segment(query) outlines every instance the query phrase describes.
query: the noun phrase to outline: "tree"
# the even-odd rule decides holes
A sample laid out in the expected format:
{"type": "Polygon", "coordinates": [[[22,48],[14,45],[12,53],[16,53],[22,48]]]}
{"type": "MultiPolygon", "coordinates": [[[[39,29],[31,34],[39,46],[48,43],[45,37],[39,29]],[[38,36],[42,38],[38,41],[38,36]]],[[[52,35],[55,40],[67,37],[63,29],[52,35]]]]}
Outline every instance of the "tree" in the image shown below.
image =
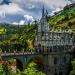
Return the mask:
{"type": "Polygon", "coordinates": [[[0,75],[3,75],[3,70],[2,65],[2,61],[0,59],[0,75]]]}
{"type": "Polygon", "coordinates": [[[72,64],[72,70],[69,75],[75,75],[75,59],[71,62],[72,64]]]}
{"type": "Polygon", "coordinates": [[[9,75],[8,64],[8,62],[7,61],[3,61],[3,65],[2,66],[4,75],[9,75]]]}
{"type": "Polygon", "coordinates": [[[42,72],[43,71],[38,71],[36,68],[37,65],[33,62],[29,64],[27,68],[27,70],[26,68],[23,72],[23,75],[47,75],[42,72]]]}

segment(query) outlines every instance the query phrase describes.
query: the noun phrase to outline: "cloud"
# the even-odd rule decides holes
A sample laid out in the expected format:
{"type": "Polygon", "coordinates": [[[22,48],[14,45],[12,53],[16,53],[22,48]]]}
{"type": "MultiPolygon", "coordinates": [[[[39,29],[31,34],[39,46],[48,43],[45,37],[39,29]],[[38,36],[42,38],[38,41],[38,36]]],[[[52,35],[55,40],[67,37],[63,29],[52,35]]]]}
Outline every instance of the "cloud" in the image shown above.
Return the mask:
{"type": "Polygon", "coordinates": [[[75,0],[68,0],[72,3],[75,3],[75,0]]]}
{"type": "Polygon", "coordinates": [[[3,1],[4,0],[0,0],[0,5],[3,1]]]}
{"type": "Polygon", "coordinates": [[[34,21],[33,17],[29,15],[23,15],[25,16],[23,17],[29,21],[34,21]]]}
{"type": "Polygon", "coordinates": [[[8,3],[10,4],[6,4],[0,5],[0,22],[6,22],[11,23],[13,19],[14,22],[15,19],[18,20],[23,17],[20,16],[23,16],[25,12],[24,11],[18,4],[14,3],[8,3]]]}
{"type": "Polygon", "coordinates": [[[24,25],[25,21],[23,20],[22,19],[19,23],[19,25],[24,25]]]}
{"type": "MultiPolygon", "coordinates": [[[[34,19],[39,19],[41,16],[41,12],[43,4],[44,4],[45,8],[48,9],[50,15],[51,13],[51,15],[55,13],[54,12],[58,11],[63,9],[63,8],[67,3],[67,1],[63,0],[6,0],[10,3],[8,4],[4,3],[0,5],[0,22],[3,21],[1,22],[5,21],[3,22],[8,22],[12,23],[13,22],[22,24],[23,22],[24,24],[24,20],[26,24],[26,21],[31,21],[29,22],[34,21],[34,19]],[[1,19],[2,17],[2,20],[1,19]]],[[[68,4],[73,3],[74,3],[75,0],[69,0],[68,3],[68,4]]]]}
{"type": "Polygon", "coordinates": [[[55,12],[58,12],[63,9],[57,8],[53,11],[52,12],[50,15],[54,15],[55,12]]]}
{"type": "Polygon", "coordinates": [[[26,25],[29,21],[30,23],[34,21],[33,17],[29,15],[24,15],[24,20],[20,20],[19,22],[12,22],[12,24],[17,25],[24,25],[26,22],[26,25]]]}
{"type": "MultiPolygon", "coordinates": [[[[33,3],[36,4],[36,2],[39,6],[39,3],[42,3],[43,6],[43,4],[48,6],[51,7],[52,6],[61,7],[59,6],[64,7],[66,5],[67,1],[65,0],[29,0],[33,5],[33,3]]],[[[71,3],[69,0],[68,3],[71,3]]]]}
{"type": "Polygon", "coordinates": [[[30,9],[34,9],[36,7],[33,5],[29,6],[31,7],[27,7],[30,9]]]}
{"type": "Polygon", "coordinates": [[[0,5],[0,12],[5,12],[7,14],[12,14],[16,13],[19,14],[24,12],[23,9],[21,9],[18,5],[14,3],[10,3],[9,5],[3,4],[5,5],[0,5]]]}
{"type": "Polygon", "coordinates": [[[20,23],[16,22],[11,23],[14,25],[18,25],[20,23]]]}
{"type": "Polygon", "coordinates": [[[16,25],[24,25],[25,24],[25,20],[21,20],[20,22],[14,22],[11,24],[16,25]]]}
{"type": "Polygon", "coordinates": [[[32,15],[33,17],[39,18],[41,14],[41,10],[43,5],[45,6],[45,8],[47,8],[49,10],[49,14],[52,14],[53,12],[52,11],[57,10],[57,9],[62,9],[68,3],[69,4],[71,3],[71,1],[73,1],[73,0],[71,0],[67,2],[67,0],[11,0],[11,2],[18,4],[21,8],[25,10],[25,13],[28,13],[28,15],[32,15]],[[37,12],[37,15],[36,15],[37,12]],[[51,12],[52,12],[52,13],[51,12]],[[37,16],[38,15],[38,16],[37,16]]]}

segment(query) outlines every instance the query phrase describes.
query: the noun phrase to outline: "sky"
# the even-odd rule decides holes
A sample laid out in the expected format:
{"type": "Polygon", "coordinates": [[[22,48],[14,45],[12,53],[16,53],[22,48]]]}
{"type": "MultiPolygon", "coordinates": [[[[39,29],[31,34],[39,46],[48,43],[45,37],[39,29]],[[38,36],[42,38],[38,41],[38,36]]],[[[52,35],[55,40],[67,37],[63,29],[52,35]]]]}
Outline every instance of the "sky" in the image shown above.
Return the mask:
{"type": "Polygon", "coordinates": [[[66,4],[74,3],[75,1],[75,0],[0,0],[0,23],[11,23],[16,25],[19,24],[20,25],[25,24],[25,23],[34,21],[36,19],[37,20],[41,18],[41,13],[43,5],[44,5],[45,9],[49,10],[48,11],[49,15],[53,15],[53,13],[58,11],[62,10],[65,5],[66,7],[66,4]]]}

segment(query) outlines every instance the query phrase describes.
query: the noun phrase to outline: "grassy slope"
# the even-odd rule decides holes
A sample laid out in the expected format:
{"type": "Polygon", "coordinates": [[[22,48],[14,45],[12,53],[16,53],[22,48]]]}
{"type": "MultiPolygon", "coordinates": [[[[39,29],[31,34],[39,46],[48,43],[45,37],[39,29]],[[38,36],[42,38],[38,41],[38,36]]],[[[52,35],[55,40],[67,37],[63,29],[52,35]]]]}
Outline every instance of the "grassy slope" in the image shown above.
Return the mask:
{"type": "Polygon", "coordinates": [[[54,15],[49,18],[49,22],[52,27],[57,28],[55,27],[60,28],[65,28],[63,29],[68,28],[70,28],[74,30],[75,30],[75,4],[70,4],[72,5],[69,5],[65,7],[64,8],[64,9],[54,15]]]}

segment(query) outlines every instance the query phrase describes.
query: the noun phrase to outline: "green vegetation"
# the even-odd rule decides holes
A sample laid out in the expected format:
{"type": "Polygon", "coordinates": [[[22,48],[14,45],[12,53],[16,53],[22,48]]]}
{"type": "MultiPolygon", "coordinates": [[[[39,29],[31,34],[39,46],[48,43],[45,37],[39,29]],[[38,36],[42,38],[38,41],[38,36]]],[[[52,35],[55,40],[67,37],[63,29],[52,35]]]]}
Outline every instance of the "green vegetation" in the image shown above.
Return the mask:
{"type": "Polygon", "coordinates": [[[0,39],[1,42],[3,43],[0,48],[3,50],[1,51],[11,51],[11,52],[15,50],[16,51],[29,51],[34,50],[33,45],[34,40],[36,33],[37,26],[33,25],[25,25],[20,27],[16,26],[11,26],[13,25],[6,27],[4,26],[2,26],[2,28],[5,27],[5,29],[8,31],[4,34],[0,34],[2,35],[0,37],[3,37],[1,38],[0,39]],[[11,27],[11,31],[10,29],[11,27]]]}
{"type": "MultiPolygon", "coordinates": [[[[47,75],[41,71],[40,72],[37,68],[37,64],[33,62],[32,62],[29,64],[28,64],[27,68],[22,71],[21,71],[18,69],[16,69],[16,72],[12,71],[13,70],[8,67],[8,62],[9,64],[13,64],[13,60],[14,59],[7,61],[2,61],[4,62],[0,61],[0,75],[47,75]],[[10,62],[11,62],[12,63],[10,63],[10,62]]],[[[13,65],[13,66],[14,66],[15,65],[13,65]]]]}
{"type": "Polygon", "coordinates": [[[23,75],[47,75],[41,71],[37,70],[36,67],[37,65],[33,62],[29,64],[27,68],[27,70],[26,68],[23,72],[23,75]]]}
{"type": "Polygon", "coordinates": [[[75,75],[75,59],[71,62],[72,64],[72,70],[69,75],[75,75]]]}
{"type": "Polygon", "coordinates": [[[49,22],[51,26],[51,27],[56,28],[60,29],[59,28],[63,29],[67,29],[71,28],[71,29],[75,30],[75,4],[70,4],[72,5],[69,5],[65,7],[63,7],[65,8],[57,13],[54,14],[56,15],[54,15],[49,18],[49,22]]]}
{"type": "Polygon", "coordinates": [[[3,34],[5,34],[7,30],[6,29],[5,27],[0,27],[0,35],[3,34]]]}

